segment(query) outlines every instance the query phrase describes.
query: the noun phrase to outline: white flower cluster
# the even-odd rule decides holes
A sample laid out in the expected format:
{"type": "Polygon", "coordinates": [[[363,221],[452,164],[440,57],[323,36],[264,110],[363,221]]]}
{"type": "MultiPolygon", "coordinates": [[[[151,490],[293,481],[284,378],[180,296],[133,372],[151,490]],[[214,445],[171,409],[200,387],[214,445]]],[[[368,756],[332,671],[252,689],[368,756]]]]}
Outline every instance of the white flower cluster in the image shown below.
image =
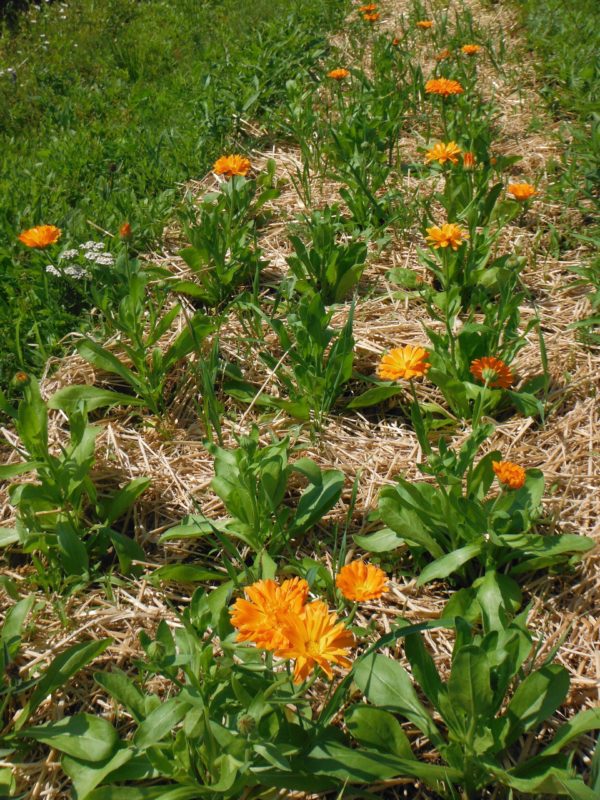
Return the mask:
{"type": "Polygon", "coordinates": [[[100,266],[114,266],[114,258],[111,253],[103,252],[105,249],[105,245],[101,242],[88,241],[81,245],[79,249],[83,251],[83,255],[85,259],[100,266]]]}
{"type": "Polygon", "coordinates": [[[63,277],[67,276],[79,280],[90,277],[92,275],[86,267],[76,263],[71,263],[63,267],[62,262],[68,261],[76,258],[81,257],[90,262],[99,266],[113,266],[115,262],[114,256],[110,253],[105,251],[105,243],[89,240],[78,247],[64,250],[59,257],[60,269],[53,265],[46,265],[46,272],[56,277],[63,277]]]}

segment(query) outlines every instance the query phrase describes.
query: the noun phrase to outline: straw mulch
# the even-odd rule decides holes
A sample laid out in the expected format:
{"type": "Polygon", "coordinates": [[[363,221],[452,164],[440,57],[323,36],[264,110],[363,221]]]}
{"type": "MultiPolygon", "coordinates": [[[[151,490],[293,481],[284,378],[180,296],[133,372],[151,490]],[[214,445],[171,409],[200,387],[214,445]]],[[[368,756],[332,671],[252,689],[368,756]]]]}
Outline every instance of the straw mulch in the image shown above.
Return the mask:
{"type": "MultiPolygon", "coordinates": [[[[585,261],[584,249],[553,258],[547,246],[549,228],[565,211],[544,201],[542,192],[526,221],[507,230],[504,247],[527,257],[525,277],[541,321],[551,371],[553,411],[544,425],[516,416],[498,424],[489,448],[499,448],[507,459],[544,471],[547,486],[544,508],[555,530],[581,533],[600,540],[600,435],[597,398],[600,381],[600,350],[581,345],[569,325],[589,313],[584,289],[577,287],[569,268],[585,261]]],[[[96,476],[100,487],[111,488],[139,475],[153,479],[136,510],[131,524],[146,551],[148,568],[184,560],[200,564],[206,557],[200,542],[157,543],[159,534],[196,508],[216,519],[225,512],[209,485],[213,474],[212,459],[203,445],[204,431],[197,411],[198,389],[186,375],[184,367],[173,379],[174,393],[168,416],[159,427],[146,425],[125,409],[112,409],[100,422],[96,476]]],[[[36,720],[57,719],[80,708],[114,718],[115,708],[93,683],[92,672],[114,664],[126,671],[139,653],[139,630],[153,632],[161,619],[177,625],[177,612],[188,604],[191,587],[154,586],[144,580],[131,580],[111,592],[97,586],[66,600],[42,597],[33,628],[21,651],[20,670],[26,676],[68,645],[91,638],[111,637],[114,641],[102,657],[38,710],[36,720]]],[[[392,409],[386,414],[333,413],[316,441],[282,413],[265,420],[256,408],[248,410],[227,400],[224,427],[225,446],[233,446],[235,436],[257,422],[265,443],[272,433],[287,434],[324,468],[337,467],[347,475],[345,496],[317,533],[325,541],[331,524],[346,517],[354,480],[358,477],[358,495],[352,518],[352,533],[369,531],[368,514],[375,507],[379,489],[399,474],[416,478],[421,452],[409,423],[392,409]]],[[[525,598],[532,603],[530,626],[542,640],[540,657],[557,647],[557,658],[571,673],[571,692],[560,717],[599,703],[600,682],[598,548],[572,573],[523,583],[525,598]]],[[[423,344],[426,312],[417,300],[402,298],[386,276],[392,266],[412,267],[424,274],[415,254],[422,237],[416,229],[397,238],[380,254],[373,253],[361,283],[355,315],[356,365],[360,373],[373,374],[380,355],[390,347],[408,343],[423,344]]],[[[519,175],[536,177],[539,188],[548,180],[546,165],[561,154],[554,122],[547,118],[543,133],[528,133],[529,108],[535,95],[536,76],[532,67],[520,59],[502,78],[484,57],[480,68],[481,84],[501,108],[499,153],[523,156],[516,169],[519,175]]],[[[287,227],[304,209],[289,178],[299,161],[299,152],[286,145],[274,145],[272,150],[250,155],[257,170],[274,157],[283,188],[260,242],[267,262],[266,279],[276,280],[287,271],[287,227]]],[[[416,621],[438,616],[448,594],[441,583],[418,589],[414,580],[396,579],[385,602],[363,608],[364,619],[375,616],[383,633],[399,614],[416,621]]],[[[58,754],[40,747],[36,757],[17,767],[21,786],[29,800],[61,800],[69,796],[69,783],[60,771],[58,754]]],[[[82,383],[114,385],[113,377],[102,375],[74,355],[49,365],[42,390],[49,396],[61,386],[82,383]]],[[[275,391],[275,378],[259,368],[244,347],[239,321],[230,317],[220,334],[222,355],[243,365],[247,377],[266,390],[275,391]]],[[[497,4],[482,9],[476,0],[468,2],[481,29],[502,31],[511,52],[522,52],[522,40],[511,8],[497,4]]],[[[183,240],[175,225],[165,232],[163,250],[147,258],[180,273],[186,265],[175,255],[183,240]]],[[[522,381],[541,371],[539,348],[534,335],[515,365],[522,381]]],[[[427,638],[443,669],[449,661],[453,637],[449,631],[436,631],[427,638]]],[[[387,0],[382,24],[392,32],[410,5],[404,0],[387,0]]],[[[429,797],[409,780],[379,789],[388,797],[429,797]]],[[[316,198],[331,202],[339,200],[335,183],[315,184],[316,198]]],[[[64,417],[53,414],[50,434],[56,444],[66,436],[64,417]]],[[[27,568],[12,562],[3,572],[25,587],[27,568]]],[[[199,197],[214,186],[213,176],[186,187],[199,197]]],[[[302,544],[303,552],[328,558],[316,539],[302,544]]],[[[3,492],[0,524],[9,526],[13,513],[3,492]]],[[[584,739],[579,757],[588,764],[591,739],[584,739]]],[[[469,432],[459,428],[451,439],[459,443],[469,432]]],[[[418,390],[424,398],[433,392],[424,382],[418,390]]],[[[524,323],[535,311],[528,305],[523,310],[524,323]]],[[[342,309],[333,322],[342,323],[348,308],[342,309]]],[[[335,42],[343,51],[345,40],[341,34],[335,42]]],[[[415,148],[409,136],[401,146],[415,148]]],[[[536,751],[532,738],[523,745],[536,751]]]]}

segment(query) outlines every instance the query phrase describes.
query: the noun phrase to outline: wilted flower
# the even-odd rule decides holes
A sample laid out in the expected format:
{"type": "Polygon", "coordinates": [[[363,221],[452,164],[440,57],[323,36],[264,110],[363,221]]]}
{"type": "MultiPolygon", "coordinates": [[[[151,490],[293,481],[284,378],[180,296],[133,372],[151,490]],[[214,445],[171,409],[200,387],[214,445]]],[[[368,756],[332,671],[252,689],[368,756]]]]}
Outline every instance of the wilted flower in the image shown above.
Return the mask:
{"type": "Polygon", "coordinates": [[[426,93],[431,94],[436,94],[445,97],[452,95],[462,94],[464,90],[461,84],[455,80],[444,78],[435,78],[427,81],[425,88],[426,93]]]}
{"type": "Polygon", "coordinates": [[[284,581],[280,586],[274,580],[260,580],[245,589],[246,599],[241,598],[236,601],[230,612],[232,624],[238,629],[237,641],[252,641],[259,647],[269,650],[274,650],[287,644],[287,640],[281,628],[291,615],[297,615],[301,613],[308,596],[308,584],[302,579],[294,578],[284,581]]]}
{"type": "Polygon", "coordinates": [[[421,29],[429,29],[433,27],[433,21],[429,20],[421,20],[416,22],[416,27],[417,27],[421,29]]]}
{"type": "Polygon", "coordinates": [[[477,54],[481,49],[481,45],[471,44],[466,44],[461,47],[461,51],[465,54],[471,56],[477,54]]]}
{"type": "Polygon", "coordinates": [[[474,360],[471,364],[470,369],[471,374],[477,379],[493,388],[510,388],[514,380],[511,370],[503,361],[495,357],[491,356],[474,360]]]}
{"type": "Polygon", "coordinates": [[[520,202],[525,201],[529,199],[537,194],[535,187],[528,183],[516,183],[514,184],[508,184],[507,191],[512,195],[514,199],[520,202]]]}
{"type": "Polygon", "coordinates": [[[19,241],[31,248],[41,249],[56,243],[60,237],[62,232],[59,228],[53,225],[40,225],[24,231],[18,236],[19,241]]]}
{"type": "Polygon", "coordinates": [[[336,613],[330,613],[326,604],[321,601],[315,601],[305,606],[302,614],[290,614],[281,627],[288,644],[276,650],[275,655],[287,659],[295,659],[294,682],[299,683],[306,679],[315,667],[319,666],[331,680],[333,676],[332,663],[348,668],[352,664],[347,656],[349,648],[354,645],[354,637],[338,619],[336,613]]]}
{"type": "Polygon", "coordinates": [[[519,489],[524,485],[526,478],[526,472],[521,466],[509,461],[492,461],[492,467],[494,472],[499,481],[512,489],[519,489]]]}
{"type": "Polygon", "coordinates": [[[465,239],[469,238],[467,233],[458,225],[454,223],[444,223],[441,227],[435,226],[427,228],[427,242],[436,249],[450,247],[455,252],[465,239]]]}
{"type": "Polygon", "coordinates": [[[355,560],[341,569],[336,578],[336,585],[346,599],[361,602],[378,598],[387,590],[386,575],[384,571],[374,565],[365,563],[361,560],[355,560]]]}
{"type": "Polygon", "coordinates": [[[230,178],[237,175],[245,177],[251,168],[251,162],[246,158],[240,155],[221,156],[213,165],[213,171],[218,175],[223,175],[230,178]]]}
{"type": "Polygon", "coordinates": [[[452,53],[451,49],[446,48],[442,50],[435,56],[436,61],[441,61],[450,57],[451,57],[452,53]]]}
{"type": "Polygon", "coordinates": [[[335,80],[339,81],[343,80],[349,76],[350,74],[349,70],[342,68],[337,68],[332,70],[328,73],[328,77],[335,80]]]}
{"type": "Polygon", "coordinates": [[[383,356],[377,369],[377,376],[383,380],[408,380],[425,375],[431,366],[428,360],[429,352],[420,346],[406,345],[406,346],[393,349],[383,356]]]}
{"type": "Polygon", "coordinates": [[[449,162],[455,165],[458,164],[458,157],[461,152],[461,150],[454,141],[447,142],[449,143],[438,142],[426,153],[425,160],[428,163],[435,161],[442,165],[449,162]]]}

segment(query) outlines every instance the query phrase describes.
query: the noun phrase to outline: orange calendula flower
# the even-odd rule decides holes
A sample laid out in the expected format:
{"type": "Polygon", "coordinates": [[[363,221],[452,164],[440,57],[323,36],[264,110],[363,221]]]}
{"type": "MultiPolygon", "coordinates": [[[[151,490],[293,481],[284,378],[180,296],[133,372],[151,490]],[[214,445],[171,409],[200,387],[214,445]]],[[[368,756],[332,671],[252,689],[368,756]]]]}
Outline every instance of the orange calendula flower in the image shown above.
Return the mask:
{"type": "Polygon", "coordinates": [[[468,234],[458,225],[454,223],[444,223],[441,227],[435,226],[427,228],[427,242],[436,249],[450,247],[455,252],[462,243],[469,238],[468,234]]]}
{"type": "Polygon", "coordinates": [[[432,28],[434,24],[433,21],[429,20],[421,20],[416,22],[416,27],[420,28],[421,29],[428,29],[432,28]]]}
{"type": "Polygon", "coordinates": [[[512,195],[514,199],[520,202],[525,201],[529,199],[537,194],[535,187],[528,183],[516,183],[514,184],[508,184],[507,191],[512,195]]]}
{"type": "Polygon", "coordinates": [[[377,10],[378,6],[376,3],[368,3],[370,4],[363,5],[358,8],[358,12],[363,14],[366,13],[373,12],[377,10]]]}
{"type": "Polygon", "coordinates": [[[449,162],[455,165],[458,164],[458,157],[461,152],[461,150],[454,141],[447,142],[449,143],[438,142],[426,153],[425,160],[428,163],[435,161],[442,165],[449,162]]]}
{"type": "Polygon", "coordinates": [[[125,222],[120,226],[119,231],[119,235],[121,239],[125,240],[131,238],[132,232],[132,228],[129,222],[125,222]]]}
{"type": "Polygon", "coordinates": [[[435,56],[436,61],[441,61],[451,57],[452,53],[451,49],[446,48],[442,50],[435,56]]]}
{"type": "Polygon", "coordinates": [[[472,44],[466,44],[461,47],[462,54],[463,53],[470,56],[475,55],[482,49],[480,45],[472,44]]]}
{"type": "Polygon", "coordinates": [[[509,461],[492,461],[492,467],[496,476],[501,483],[506,485],[511,489],[519,489],[524,485],[526,478],[526,472],[521,466],[509,461]]]}
{"type": "Polygon", "coordinates": [[[354,637],[338,619],[336,613],[330,613],[326,604],[321,601],[315,601],[305,606],[303,613],[299,615],[291,614],[283,628],[283,632],[288,641],[287,645],[276,650],[275,655],[287,659],[295,659],[294,683],[299,683],[305,680],[313,669],[319,666],[331,680],[333,676],[332,663],[348,668],[351,664],[348,656],[348,649],[354,645],[354,637]]]}
{"type": "Polygon", "coordinates": [[[461,84],[455,80],[444,78],[435,78],[427,81],[425,88],[426,93],[431,94],[436,94],[445,97],[452,95],[462,94],[464,90],[461,84]]]}
{"type": "Polygon", "coordinates": [[[431,366],[428,360],[430,352],[419,346],[407,345],[403,347],[393,349],[382,357],[377,369],[377,374],[380,379],[395,381],[404,379],[408,380],[425,375],[431,366]]]}
{"type": "Polygon", "coordinates": [[[19,385],[23,385],[29,383],[29,378],[28,374],[22,371],[18,371],[14,376],[14,382],[19,385]]]}
{"type": "Polygon", "coordinates": [[[350,74],[349,70],[342,68],[337,68],[332,70],[328,73],[328,77],[335,80],[341,81],[348,77],[350,74]]]}
{"type": "Polygon", "coordinates": [[[399,37],[394,37],[392,41],[392,45],[395,47],[399,46],[399,45],[401,42],[401,38],[399,37]]]}
{"type": "Polygon", "coordinates": [[[53,225],[40,225],[24,231],[18,237],[19,241],[31,248],[41,249],[56,243],[61,236],[62,232],[59,228],[53,225]]]}
{"type": "Polygon", "coordinates": [[[368,13],[363,15],[363,20],[367,22],[374,22],[380,19],[380,14],[378,13],[368,13]]]}
{"type": "Polygon", "coordinates": [[[251,168],[251,162],[246,158],[240,155],[221,156],[214,164],[213,171],[218,175],[223,175],[227,177],[232,177],[237,175],[245,177],[251,168]]]}
{"type": "Polygon", "coordinates": [[[495,357],[491,356],[474,360],[471,364],[470,369],[471,374],[477,379],[493,388],[510,388],[514,380],[513,375],[509,367],[501,360],[495,357]]]}
{"type": "Polygon", "coordinates": [[[245,589],[246,599],[238,599],[230,611],[232,625],[238,630],[237,641],[253,641],[258,647],[271,650],[286,646],[287,640],[281,629],[291,615],[300,615],[308,597],[308,584],[303,579],[293,578],[278,585],[274,580],[260,580],[245,589]]]}
{"type": "Polygon", "coordinates": [[[336,585],[346,599],[361,602],[379,598],[387,589],[386,575],[384,571],[371,564],[367,564],[359,559],[345,566],[341,569],[336,578],[336,585]]]}
{"type": "Polygon", "coordinates": [[[463,166],[465,170],[470,170],[474,169],[476,161],[475,153],[469,151],[464,153],[463,154],[463,166]]]}

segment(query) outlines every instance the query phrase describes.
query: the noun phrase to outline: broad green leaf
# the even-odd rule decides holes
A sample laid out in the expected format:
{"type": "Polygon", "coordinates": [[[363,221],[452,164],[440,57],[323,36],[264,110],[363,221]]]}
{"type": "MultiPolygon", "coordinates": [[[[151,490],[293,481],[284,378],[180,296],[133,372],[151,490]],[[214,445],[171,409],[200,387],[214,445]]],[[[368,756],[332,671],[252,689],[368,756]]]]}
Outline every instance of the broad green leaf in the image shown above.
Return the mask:
{"type": "Polygon", "coordinates": [[[138,728],[133,739],[135,746],[142,750],[156,744],[169,734],[173,729],[185,716],[192,707],[189,703],[176,697],[168,700],[148,715],[138,728]]]}
{"type": "Polygon", "coordinates": [[[376,386],[369,389],[349,402],[346,407],[349,409],[358,409],[377,405],[392,397],[400,395],[406,390],[401,386],[396,385],[394,386],[376,386]]]}
{"type": "Polygon", "coordinates": [[[322,472],[320,483],[310,485],[305,489],[299,499],[296,511],[290,526],[290,531],[292,535],[305,532],[322,518],[338,501],[342,491],[345,478],[343,473],[338,470],[329,470],[322,472]]]}
{"type": "Polygon", "coordinates": [[[52,409],[60,409],[68,415],[72,414],[80,402],[84,403],[88,412],[99,408],[116,405],[137,406],[145,405],[143,401],[135,396],[87,385],[65,387],[57,391],[48,401],[48,407],[52,409]]]}
{"type": "Polygon", "coordinates": [[[409,740],[397,719],[390,713],[382,709],[364,704],[352,706],[345,714],[345,721],[349,731],[353,737],[359,744],[404,758],[414,758],[409,740]]]}
{"type": "Polygon", "coordinates": [[[468,645],[460,648],[453,658],[451,672],[448,682],[448,700],[458,717],[462,719],[466,729],[472,720],[486,716],[492,707],[493,699],[490,681],[490,665],[486,652],[482,649],[474,645],[468,645]]]}
{"type": "Polygon", "coordinates": [[[194,583],[201,582],[222,581],[227,579],[227,575],[210,570],[191,564],[174,564],[170,565],[166,565],[155,570],[150,574],[149,579],[152,583],[166,581],[173,581],[183,583],[194,583]]]}
{"type": "Polygon", "coordinates": [[[4,547],[9,545],[14,544],[20,541],[19,535],[16,529],[0,528],[0,547],[4,547]]]}
{"type": "Polygon", "coordinates": [[[118,702],[125,707],[138,723],[146,716],[145,697],[141,692],[123,671],[113,667],[112,672],[100,672],[94,673],[94,679],[101,686],[118,702]]]}
{"type": "Polygon", "coordinates": [[[18,650],[23,626],[26,618],[35,603],[35,597],[30,595],[16,603],[7,610],[4,622],[0,631],[0,643],[6,647],[9,655],[11,658],[15,656],[18,650]]]}
{"type": "Polygon", "coordinates": [[[142,787],[126,786],[108,786],[97,789],[87,796],[86,800],[195,800],[199,797],[212,795],[212,789],[197,786],[187,787],[176,784],[142,787]]]}
{"type": "Polygon", "coordinates": [[[110,351],[89,339],[83,339],[78,342],[77,349],[80,355],[87,361],[97,368],[109,373],[117,374],[137,392],[141,388],[140,381],[136,374],[124,364],[110,351]]]}
{"type": "Polygon", "coordinates": [[[92,762],[101,761],[111,757],[116,749],[119,739],[116,731],[106,719],[88,714],[77,714],[58,721],[35,727],[21,730],[19,735],[40,741],[72,757],[92,762]]]}
{"type": "Polygon", "coordinates": [[[111,756],[103,760],[99,760],[93,763],[84,759],[79,760],[65,754],[61,760],[61,765],[64,771],[73,781],[73,800],[85,800],[92,791],[110,774],[131,760],[134,754],[132,749],[124,747],[118,750],[111,756]]]}
{"type": "Polygon", "coordinates": [[[134,503],[141,494],[147,489],[151,482],[151,478],[140,477],[132,480],[115,494],[106,504],[105,519],[105,524],[110,525],[122,516],[134,503]]]}
{"type": "Polygon", "coordinates": [[[435,579],[442,579],[452,574],[466,563],[480,554],[482,550],[482,543],[472,543],[447,554],[427,565],[421,572],[417,581],[418,585],[423,585],[428,582],[435,579]]]}
{"type": "Polygon", "coordinates": [[[482,611],[485,632],[505,629],[514,612],[520,607],[522,599],[522,593],[517,583],[507,575],[490,570],[485,575],[483,580],[477,589],[476,596],[482,611]]]}
{"type": "Polygon", "coordinates": [[[49,666],[37,684],[30,697],[24,707],[15,724],[15,731],[20,730],[25,724],[27,720],[45,698],[54,691],[66,684],[73,675],[105,651],[113,641],[107,638],[102,640],[82,643],[72,646],[56,657],[49,666]]]}
{"type": "Polygon", "coordinates": [[[410,663],[415,681],[436,709],[440,711],[440,704],[441,696],[448,693],[440,678],[431,655],[427,650],[420,634],[413,634],[406,637],[404,646],[406,656],[410,663]]]}
{"type": "Polygon", "coordinates": [[[33,461],[29,461],[27,462],[23,462],[12,464],[0,465],[0,480],[9,480],[22,474],[34,470],[37,462],[33,461]]]}
{"type": "Polygon", "coordinates": [[[600,708],[593,708],[587,710],[581,711],[558,729],[550,745],[543,750],[541,754],[542,757],[559,753],[562,748],[572,740],[589,731],[600,729],[600,708]]]}
{"type": "Polygon", "coordinates": [[[368,552],[380,553],[397,549],[400,547],[406,547],[406,543],[403,538],[399,536],[390,528],[383,528],[373,533],[366,535],[354,535],[353,538],[356,544],[368,552]]]}
{"type": "Polygon", "coordinates": [[[397,712],[413,723],[425,734],[437,748],[445,744],[444,740],[427,711],[418,698],[408,674],[400,664],[380,654],[373,653],[361,659],[356,665],[353,674],[355,682],[371,703],[376,706],[397,712]]]}

